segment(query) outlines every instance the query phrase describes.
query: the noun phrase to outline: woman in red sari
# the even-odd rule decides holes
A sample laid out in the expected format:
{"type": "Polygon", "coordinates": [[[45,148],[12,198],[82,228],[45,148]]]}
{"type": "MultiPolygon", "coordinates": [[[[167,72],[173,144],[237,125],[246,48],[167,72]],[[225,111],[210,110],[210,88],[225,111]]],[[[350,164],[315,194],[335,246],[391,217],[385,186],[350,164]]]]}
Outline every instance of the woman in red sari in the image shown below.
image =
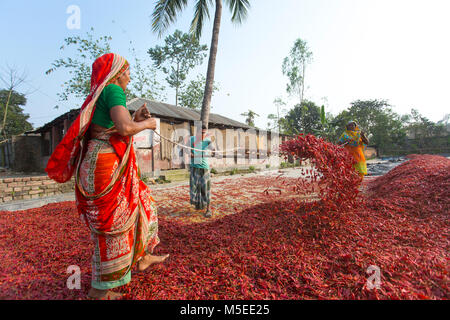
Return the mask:
{"type": "Polygon", "coordinates": [[[82,219],[91,231],[91,238],[94,244],[94,253],[92,259],[92,276],[91,289],[88,294],[89,298],[104,299],[116,299],[122,295],[110,290],[126,284],[131,280],[131,270],[136,264],[138,271],[142,271],[152,264],[164,261],[168,256],[152,256],[153,249],[159,243],[158,232],[158,222],[155,205],[149,188],[140,180],[136,157],[133,147],[133,136],[144,129],[156,129],[156,122],[150,115],[145,105],[138,110],[132,119],[126,105],[125,90],[130,80],[129,64],[122,56],[110,53],[102,56],[95,61],[92,67],[91,91],[82,107],[79,115],[51,156],[46,169],[49,177],[59,182],[68,181],[75,173],[77,207],[82,219]]]}

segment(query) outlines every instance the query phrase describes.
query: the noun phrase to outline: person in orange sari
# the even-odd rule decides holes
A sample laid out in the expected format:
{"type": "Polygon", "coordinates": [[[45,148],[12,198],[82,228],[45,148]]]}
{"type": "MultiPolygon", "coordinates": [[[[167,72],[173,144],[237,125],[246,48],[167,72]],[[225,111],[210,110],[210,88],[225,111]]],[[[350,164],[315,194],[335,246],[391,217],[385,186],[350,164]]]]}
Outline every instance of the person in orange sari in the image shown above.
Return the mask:
{"type": "Polygon", "coordinates": [[[133,136],[143,130],[156,128],[156,120],[152,118],[145,104],[136,112],[133,119],[126,106],[125,90],[130,80],[129,64],[124,58],[116,54],[110,53],[100,57],[92,64],[91,91],[81,108],[80,113],[69,129],[61,142],[55,149],[48,162],[46,170],[50,178],[60,183],[67,181],[74,175],[76,184],[76,202],[79,214],[91,232],[91,238],[94,244],[94,253],[92,259],[92,273],[91,288],[87,297],[95,299],[117,299],[123,295],[110,290],[125,285],[131,281],[131,271],[136,265],[139,272],[153,264],[163,262],[169,255],[157,256],[152,255],[153,250],[159,242],[156,206],[150,190],[141,180],[133,146],[133,136]]]}
{"type": "Polygon", "coordinates": [[[367,173],[367,169],[366,160],[364,154],[364,150],[369,142],[364,132],[360,130],[356,122],[352,121],[347,124],[345,132],[341,136],[338,142],[338,144],[343,146],[354,158],[356,162],[354,166],[357,171],[362,179],[367,173]]]}

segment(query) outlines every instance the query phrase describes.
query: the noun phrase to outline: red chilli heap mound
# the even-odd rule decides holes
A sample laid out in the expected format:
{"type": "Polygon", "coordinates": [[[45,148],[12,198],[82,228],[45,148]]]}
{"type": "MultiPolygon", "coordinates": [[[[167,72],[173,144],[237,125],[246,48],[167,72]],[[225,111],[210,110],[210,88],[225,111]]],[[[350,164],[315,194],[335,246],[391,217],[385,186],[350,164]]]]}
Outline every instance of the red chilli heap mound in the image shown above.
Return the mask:
{"type": "Polygon", "coordinates": [[[313,169],[302,170],[306,173],[305,178],[300,178],[295,188],[299,193],[317,193],[322,203],[326,208],[331,210],[344,209],[350,209],[355,203],[359,191],[358,190],[361,180],[354,168],[355,161],[351,155],[343,148],[311,135],[306,135],[300,134],[295,138],[282,143],[280,147],[281,152],[287,159],[290,155],[303,162],[308,159],[313,169]]]}
{"type": "MultiPolygon", "coordinates": [[[[167,217],[169,212],[162,208],[159,212],[161,245],[156,248],[155,254],[170,253],[170,258],[164,264],[156,265],[145,272],[133,274],[133,281],[116,290],[126,294],[125,299],[148,299],[181,300],[215,299],[228,300],[309,299],[449,299],[448,249],[450,245],[448,217],[442,213],[421,217],[387,206],[406,190],[410,190],[409,197],[415,201],[430,196],[415,188],[422,183],[427,191],[437,192],[443,211],[445,200],[448,206],[448,160],[432,156],[416,157],[375,181],[373,186],[374,196],[387,197],[386,206],[376,201],[361,201],[351,209],[331,210],[333,192],[340,192],[341,206],[355,200],[359,179],[345,150],[311,136],[300,136],[284,145],[285,154],[308,160],[314,165],[310,186],[315,179],[321,181],[321,203],[310,204],[292,198],[246,206],[242,210],[211,222],[190,224],[167,217]],[[368,286],[370,265],[379,267],[381,280],[379,289],[368,286]],[[405,179],[414,179],[409,186],[405,179]]],[[[20,212],[0,212],[0,299],[85,299],[91,283],[91,257],[93,250],[88,231],[79,220],[75,202],[65,202],[20,212]],[[82,290],[71,290],[66,285],[69,276],[66,272],[69,265],[80,265],[82,290]]],[[[177,196],[177,188],[169,188],[165,197],[170,200],[177,196]]],[[[230,194],[237,188],[229,187],[230,194]]],[[[435,209],[431,203],[427,208],[435,209]]]]}
{"type": "Polygon", "coordinates": [[[388,206],[399,211],[404,211],[418,216],[441,215],[447,215],[450,211],[450,160],[444,157],[435,155],[412,155],[408,156],[410,160],[395,168],[383,176],[375,180],[369,185],[370,197],[374,206],[388,206]]]}

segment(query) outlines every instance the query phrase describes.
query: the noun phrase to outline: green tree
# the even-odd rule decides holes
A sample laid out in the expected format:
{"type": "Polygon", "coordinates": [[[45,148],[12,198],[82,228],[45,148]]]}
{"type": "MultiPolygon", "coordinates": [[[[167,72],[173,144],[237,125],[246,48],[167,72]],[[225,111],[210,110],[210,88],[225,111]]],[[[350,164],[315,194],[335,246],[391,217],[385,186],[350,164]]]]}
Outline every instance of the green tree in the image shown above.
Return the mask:
{"type": "Polygon", "coordinates": [[[419,111],[412,108],[410,113],[401,117],[402,120],[409,139],[406,140],[405,149],[412,150],[409,152],[421,152],[425,149],[427,153],[442,152],[446,149],[448,151],[449,136],[447,130],[445,119],[435,123],[419,113],[419,111]]]}
{"type": "Polygon", "coordinates": [[[156,46],[148,50],[148,53],[154,62],[154,66],[162,70],[167,75],[166,80],[170,87],[175,88],[175,105],[178,106],[179,95],[180,89],[182,89],[187,76],[190,70],[196,66],[202,64],[203,60],[206,56],[204,52],[208,50],[207,45],[200,45],[198,40],[189,35],[178,30],[176,30],[173,35],[166,37],[165,42],[165,46],[156,46]]]}
{"type": "Polygon", "coordinates": [[[277,113],[275,114],[269,114],[267,118],[268,118],[269,121],[267,125],[267,129],[269,130],[273,130],[277,129],[277,132],[281,132],[281,125],[280,121],[282,117],[281,115],[287,111],[281,107],[286,106],[286,103],[279,97],[272,102],[276,105],[277,109],[277,113]]]}
{"type": "MultiPolygon", "coordinates": [[[[201,109],[203,98],[204,90],[206,79],[203,75],[198,75],[196,80],[191,80],[184,90],[181,91],[180,96],[180,102],[183,107],[187,107],[193,109],[201,109]]],[[[213,93],[219,90],[219,87],[214,83],[213,89],[213,93]]]]}
{"type": "MultiPolygon", "coordinates": [[[[201,114],[202,125],[208,128],[211,99],[213,91],[215,68],[222,11],[222,0],[215,0],[215,12],[213,26],[205,88],[203,98],[201,114]]],[[[176,21],[178,14],[186,8],[189,0],[157,0],[154,11],[152,15],[152,27],[153,31],[158,33],[160,37],[167,29],[170,25],[176,21]]],[[[209,8],[213,2],[212,0],[194,0],[195,10],[194,17],[191,23],[190,32],[195,39],[200,39],[201,37],[205,19],[210,17],[209,8]]],[[[248,0],[225,0],[232,14],[231,21],[237,24],[241,24],[246,17],[250,5],[248,0]]]]}
{"type": "Polygon", "coordinates": [[[10,138],[12,134],[22,133],[25,131],[16,132],[16,128],[21,128],[19,119],[17,117],[23,110],[18,106],[26,104],[25,94],[19,94],[17,90],[26,80],[26,76],[25,72],[20,73],[18,69],[14,67],[7,66],[1,70],[0,80],[6,88],[2,92],[0,103],[2,106],[1,112],[2,111],[0,127],[0,134],[2,134],[3,138],[10,138]]]}
{"type": "Polygon", "coordinates": [[[272,131],[277,130],[278,133],[280,130],[280,124],[278,116],[275,114],[269,114],[267,117],[268,121],[267,126],[267,130],[272,131]]]}
{"type": "Polygon", "coordinates": [[[59,49],[63,50],[69,47],[75,47],[75,50],[73,54],[66,58],[60,58],[54,61],[50,69],[46,71],[47,75],[61,68],[66,69],[71,76],[69,80],[64,83],[62,92],[57,94],[62,101],[68,101],[69,96],[73,95],[78,98],[83,99],[90,94],[91,68],[92,64],[98,57],[111,51],[110,42],[113,39],[109,36],[103,36],[97,39],[94,39],[94,30],[92,27],[89,32],[86,33],[86,37],[78,36],[64,38],[64,45],[59,49]]]}
{"type": "Polygon", "coordinates": [[[315,103],[310,101],[304,100],[301,105],[297,104],[293,109],[289,110],[287,114],[281,122],[283,129],[283,133],[288,134],[297,134],[301,133],[308,134],[313,134],[321,128],[321,116],[320,109],[315,103]]]}
{"type": "Polygon", "coordinates": [[[241,114],[241,116],[247,117],[246,118],[245,122],[248,123],[246,124],[252,127],[255,127],[255,125],[254,121],[256,116],[260,116],[258,114],[253,111],[249,109],[248,111],[241,114]]]}
{"type": "Polygon", "coordinates": [[[446,129],[444,123],[435,123],[427,118],[420,114],[418,110],[412,108],[410,114],[406,115],[402,117],[402,121],[405,123],[407,132],[414,138],[429,138],[434,136],[438,136],[446,134],[446,129]]]}
{"type": "Polygon", "coordinates": [[[290,52],[290,55],[283,60],[282,71],[284,75],[288,77],[287,92],[291,95],[296,95],[299,97],[300,105],[301,105],[304,99],[305,74],[306,70],[306,65],[312,62],[312,53],[309,49],[306,42],[299,38],[295,42],[290,52]]]}
{"type": "Polygon", "coordinates": [[[377,145],[381,151],[398,147],[404,143],[406,136],[406,132],[401,117],[393,111],[391,107],[386,100],[358,100],[351,103],[351,105],[348,109],[343,111],[334,119],[333,124],[335,128],[335,139],[337,140],[339,136],[345,129],[346,124],[350,121],[356,121],[361,129],[366,132],[371,144],[377,145]]]}
{"type": "MultiPolygon", "coordinates": [[[[57,94],[61,100],[67,101],[70,95],[83,100],[90,94],[91,68],[94,61],[102,55],[111,52],[110,42],[113,38],[109,36],[102,36],[95,39],[93,27],[83,36],[67,37],[64,41],[64,45],[59,49],[64,50],[69,47],[75,49],[68,57],[55,60],[50,69],[46,71],[47,75],[59,69],[66,69],[71,76],[69,80],[64,83],[64,90],[57,94]]],[[[128,98],[137,97],[148,98],[154,100],[162,99],[164,88],[156,80],[156,71],[149,66],[143,64],[139,58],[137,58],[134,48],[132,48],[131,52],[135,62],[131,67],[130,79],[132,80],[126,93],[128,98]]]]}
{"type": "Polygon", "coordinates": [[[333,133],[331,129],[331,123],[333,118],[331,114],[325,112],[325,107],[323,104],[320,109],[320,126],[318,129],[314,129],[314,134],[319,137],[329,140],[333,139],[333,133]]]}
{"type": "Polygon", "coordinates": [[[156,101],[162,101],[166,99],[166,97],[164,93],[165,87],[158,82],[157,79],[156,70],[152,67],[150,65],[144,64],[140,61],[142,60],[137,57],[134,47],[131,50],[134,59],[133,68],[130,77],[130,85],[127,89],[127,99],[138,98],[142,98],[151,100],[156,101]]]}
{"type": "Polygon", "coordinates": [[[33,129],[32,125],[28,121],[30,115],[23,113],[24,109],[22,107],[26,105],[27,100],[24,94],[19,93],[15,91],[10,92],[12,91],[6,89],[0,90],[0,104],[2,107],[0,110],[0,118],[3,119],[5,114],[5,107],[9,99],[9,106],[4,128],[3,133],[3,138],[9,139],[14,135],[18,135],[33,129]]]}

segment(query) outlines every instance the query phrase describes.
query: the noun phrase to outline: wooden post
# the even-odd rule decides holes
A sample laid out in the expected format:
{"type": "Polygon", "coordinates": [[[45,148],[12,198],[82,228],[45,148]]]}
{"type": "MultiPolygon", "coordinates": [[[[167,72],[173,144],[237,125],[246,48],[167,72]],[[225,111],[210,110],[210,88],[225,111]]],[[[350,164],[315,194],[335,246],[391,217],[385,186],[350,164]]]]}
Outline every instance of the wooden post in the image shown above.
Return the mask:
{"type": "Polygon", "coordinates": [[[51,147],[50,154],[52,154],[57,145],[58,141],[57,140],[57,129],[55,125],[53,125],[51,131],[51,147]]]}

